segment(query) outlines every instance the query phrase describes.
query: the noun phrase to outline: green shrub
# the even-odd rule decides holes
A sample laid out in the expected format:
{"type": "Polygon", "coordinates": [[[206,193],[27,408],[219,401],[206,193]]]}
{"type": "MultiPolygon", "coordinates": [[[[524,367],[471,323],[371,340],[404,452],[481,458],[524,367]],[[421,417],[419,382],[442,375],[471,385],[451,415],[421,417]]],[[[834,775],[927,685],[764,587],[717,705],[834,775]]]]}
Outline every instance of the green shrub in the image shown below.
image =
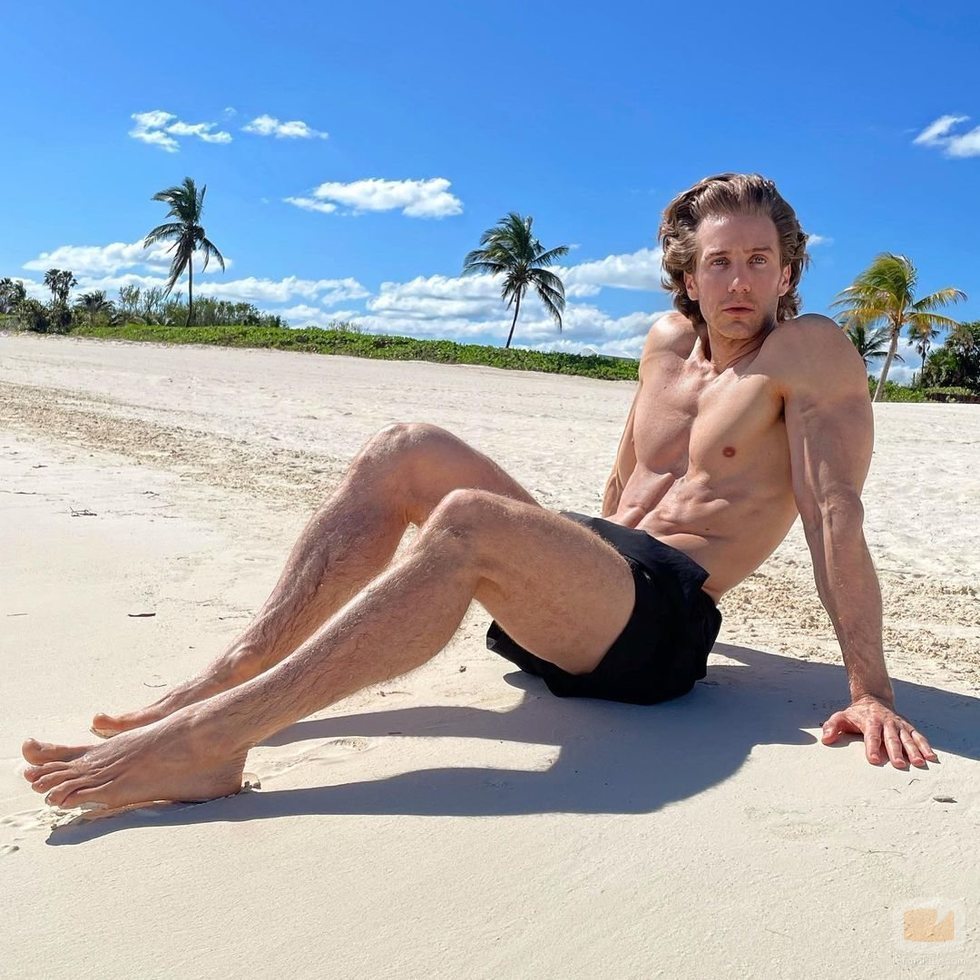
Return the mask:
{"type": "Polygon", "coordinates": [[[924,389],[923,393],[927,401],[937,402],[980,403],[980,394],[963,387],[949,386],[947,387],[932,387],[924,389]]]}
{"type": "Polygon", "coordinates": [[[130,323],[120,326],[76,326],[73,335],[122,340],[168,343],[189,343],[239,347],[267,348],[394,360],[426,361],[451,364],[473,364],[518,370],[527,370],[614,380],[637,380],[637,360],[597,355],[579,355],[560,352],[544,352],[456,343],[448,340],[422,340],[410,337],[363,334],[354,323],[342,322],[325,329],[314,327],[295,329],[279,326],[256,326],[236,325],[188,327],[130,323]]]}
{"type": "Polygon", "coordinates": [[[29,298],[22,301],[16,309],[15,316],[24,330],[40,333],[47,333],[51,327],[51,321],[48,307],[36,299],[29,298]]]}
{"type": "MultiPolygon", "coordinates": [[[[882,393],[882,401],[889,402],[925,402],[925,397],[920,389],[903,386],[893,381],[886,381],[882,393]]],[[[869,393],[873,398],[877,385],[877,378],[869,377],[868,381],[869,393]]]]}

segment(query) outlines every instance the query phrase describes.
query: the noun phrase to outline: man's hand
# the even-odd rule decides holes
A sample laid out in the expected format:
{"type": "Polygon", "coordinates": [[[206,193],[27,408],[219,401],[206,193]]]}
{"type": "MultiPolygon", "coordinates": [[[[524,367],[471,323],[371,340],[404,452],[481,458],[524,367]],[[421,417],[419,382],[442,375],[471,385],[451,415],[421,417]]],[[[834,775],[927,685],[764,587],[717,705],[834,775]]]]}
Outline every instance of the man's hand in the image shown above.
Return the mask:
{"type": "Polygon", "coordinates": [[[882,761],[884,748],[892,765],[903,770],[910,764],[923,768],[926,761],[938,761],[938,757],[922,734],[915,730],[909,722],[884,703],[871,696],[865,696],[857,699],[847,708],[832,715],[823,725],[822,742],[826,745],[833,744],[842,733],[863,734],[868,762],[877,765],[882,761]]]}

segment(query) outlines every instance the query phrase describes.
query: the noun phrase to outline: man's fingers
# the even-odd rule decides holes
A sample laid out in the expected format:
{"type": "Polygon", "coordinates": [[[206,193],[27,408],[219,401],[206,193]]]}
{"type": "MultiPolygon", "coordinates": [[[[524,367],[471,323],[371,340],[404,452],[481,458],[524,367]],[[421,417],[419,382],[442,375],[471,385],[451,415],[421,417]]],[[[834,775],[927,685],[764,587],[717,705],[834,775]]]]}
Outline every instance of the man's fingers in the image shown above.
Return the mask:
{"type": "Polygon", "coordinates": [[[897,768],[905,769],[908,765],[902,740],[900,736],[901,729],[895,720],[890,720],[884,725],[883,736],[889,759],[892,765],[897,768]]]}
{"type": "Polygon", "coordinates": [[[859,726],[855,725],[848,717],[846,711],[838,711],[831,716],[824,724],[822,728],[822,740],[824,744],[831,744],[836,741],[840,734],[847,732],[851,733],[860,731],[859,726]]]}
{"type": "Polygon", "coordinates": [[[901,741],[908,759],[912,765],[919,767],[925,766],[925,760],[914,739],[911,729],[901,728],[900,733],[901,741]]]}
{"type": "Polygon", "coordinates": [[[911,729],[910,735],[918,749],[924,758],[929,761],[938,761],[938,756],[931,747],[927,739],[915,729],[911,729]]]}
{"type": "Polygon", "coordinates": [[[866,756],[869,762],[876,765],[881,762],[882,754],[882,727],[880,723],[870,722],[864,733],[864,737],[866,752],[866,756]]]}
{"type": "Polygon", "coordinates": [[[828,745],[833,744],[842,733],[863,734],[867,761],[876,766],[887,759],[895,768],[906,770],[910,764],[923,768],[927,761],[938,761],[938,757],[924,736],[911,727],[908,721],[882,705],[874,702],[870,703],[852,704],[849,708],[834,713],[822,726],[822,743],[828,745]]]}

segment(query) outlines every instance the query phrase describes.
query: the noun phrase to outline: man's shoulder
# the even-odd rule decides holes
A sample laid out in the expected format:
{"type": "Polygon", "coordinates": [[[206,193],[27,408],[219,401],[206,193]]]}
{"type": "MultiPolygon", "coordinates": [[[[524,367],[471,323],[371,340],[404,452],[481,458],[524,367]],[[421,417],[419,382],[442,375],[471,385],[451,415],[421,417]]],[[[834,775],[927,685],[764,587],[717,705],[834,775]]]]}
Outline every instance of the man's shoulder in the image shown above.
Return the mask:
{"type": "Polygon", "coordinates": [[[805,314],[779,323],[767,338],[765,344],[767,366],[774,379],[792,388],[807,387],[819,387],[860,384],[866,386],[866,370],[862,359],[842,329],[834,320],[819,314],[805,314]]]}
{"type": "Polygon", "coordinates": [[[691,351],[697,338],[697,334],[691,321],[678,312],[671,311],[658,316],[651,326],[644,344],[641,360],[661,354],[668,353],[686,357],[691,351]]]}

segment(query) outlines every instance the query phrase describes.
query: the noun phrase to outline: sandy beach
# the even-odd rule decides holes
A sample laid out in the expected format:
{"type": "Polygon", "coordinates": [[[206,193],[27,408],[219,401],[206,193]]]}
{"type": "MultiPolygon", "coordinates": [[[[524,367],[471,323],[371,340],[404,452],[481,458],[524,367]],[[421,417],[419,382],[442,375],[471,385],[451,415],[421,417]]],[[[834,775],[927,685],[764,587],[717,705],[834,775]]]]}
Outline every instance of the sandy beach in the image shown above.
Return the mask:
{"type": "Polygon", "coordinates": [[[0,335],[0,883],[0,975],[14,977],[622,977],[980,976],[980,546],[980,406],[878,404],[875,459],[865,492],[866,531],[883,589],[886,655],[900,709],[928,736],[941,761],[920,772],[867,765],[860,740],[819,745],[820,724],[847,701],[847,685],[832,627],[818,600],[799,524],[767,563],[723,601],[724,625],[705,680],[686,698],[651,708],[560,699],[484,648],[487,614],[474,604],[449,647],[427,666],[293,726],[253,750],[245,767],[258,788],[208,804],[162,806],[100,819],[49,810],[21,776],[23,738],[84,742],[92,713],[140,707],[220,653],[265,599],[311,510],[334,487],[356,451],[381,425],[421,420],[445,426],[498,461],[547,507],[597,513],[634,385],[476,367],[384,362],[275,352],[0,335]],[[955,942],[915,942],[902,935],[906,912],[932,907],[955,911],[955,942]]]}

